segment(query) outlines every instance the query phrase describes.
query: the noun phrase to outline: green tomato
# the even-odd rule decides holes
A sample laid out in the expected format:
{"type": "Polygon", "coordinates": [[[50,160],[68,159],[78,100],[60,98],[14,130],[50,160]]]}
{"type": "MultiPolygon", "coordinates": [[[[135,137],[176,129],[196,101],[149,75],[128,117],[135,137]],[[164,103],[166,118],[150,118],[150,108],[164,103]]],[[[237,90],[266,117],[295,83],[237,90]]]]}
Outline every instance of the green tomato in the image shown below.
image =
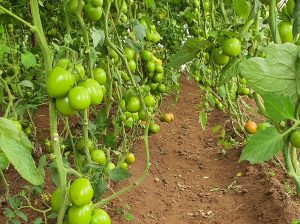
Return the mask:
{"type": "Polygon", "coordinates": [[[283,21],[279,23],[278,27],[280,36],[282,43],[286,43],[288,42],[292,43],[293,41],[293,34],[292,29],[293,31],[293,24],[291,22],[283,21]]]}
{"type": "Polygon", "coordinates": [[[53,98],[60,98],[66,96],[74,84],[75,82],[74,76],[66,70],[60,67],[56,67],[47,75],[46,80],[46,89],[49,96],[53,98]]]}
{"type": "Polygon", "coordinates": [[[128,61],[128,65],[131,71],[136,71],[137,67],[135,60],[132,59],[128,61]]]}
{"type": "Polygon", "coordinates": [[[80,63],[81,64],[76,64],[75,67],[73,74],[74,74],[76,82],[78,82],[82,81],[85,77],[86,73],[85,74],[85,70],[82,64],[80,63]]]}
{"type": "Polygon", "coordinates": [[[68,97],[69,97],[69,102],[71,107],[76,110],[83,110],[88,108],[91,104],[91,96],[89,93],[88,89],[82,86],[77,86],[70,90],[68,97]]]}
{"type": "Polygon", "coordinates": [[[125,158],[126,163],[129,164],[134,164],[136,160],[135,155],[132,153],[128,153],[125,158]]]}
{"type": "Polygon", "coordinates": [[[70,68],[71,62],[68,58],[64,58],[60,59],[56,64],[55,67],[60,67],[64,69],[68,70],[69,66],[70,68]]]}
{"type": "Polygon", "coordinates": [[[144,97],[145,105],[148,107],[152,107],[156,106],[156,99],[153,95],[149,94],[144,97]]]}
{"type": "Polygon", "coordinates": [[[96,68],[95,70],[94,68],[93,74],[94,78],[99,84],[103,85],[105,84],[107,80],[107,76],[105,70],[104,70],[100,68],[96,68]]]}
{"type": "Polygon", "coordinates": [[[140,111],[141,106],[139,98],[135,96],[133,96],[133,98],[132,96],[126,104],[126,107],[127,111],[132,112],[130,113],[135,113],[140,111]]]}
{"type": "Polygon", "coordinates": [[[123,170],[128,170],[128,164],[126,162],[122,162],[118,164],[118,167],[122,169],[123,170]]]}
{"type": "Polygon", "coordinates": [[[128,19],[126,15],[124,14],[122,14],[120,18],[121,23],[125,24],[126,23],[128,19]]]}
{"type": "Polygon", "coordinates": [[[108,48],[108,56],[111,58],[113,58],[117,60],[119,56],[118,55],[112,48],[108,48]]]}
{"type": "Polygon", "coordinates": [[[61,193],[61,188],[58,188],[52,193],[50,201],[52,211],[58,213],[60,209],[60,201],[61,195],[62,191],[61,193]]]}
{"type": "Polygon", "coordinates": [[[102,16],[103,10],[101,7],[96,7],[91,4],[87,4],[84,8],[84,11],[86,16],[88,20],[92,21],[96,21],[100,20],[102,16]]]}
{"type": "Polygon", "coordinates": [[[143,50],[141,53],[141,57],[143,61],[147,62],[151,60],[153,58],[153,54],[149,51],[147,50],[143,50]]]}
{"type": "Polygon", "coordinates": [[[141,109],[138,114],[139,115],[139,119],[143,121],[147,120],[146,119],[146,112],[145,111],[141,109]]]}
{"type": "Polygon", "coordinates": [[[115,168],[115,164],[111,162],[110,161],[107,165],[106,169],[107,173],[110,169],[111,170],[115,168]]]}
{"type": "Polygon", "coordinates": [[[104,210],[100,209],[94,209],[91,219],[90,224],[111,224],[111,220],[109,216],[104,210]]]}
{"type": "Polygon", "coordinates": [[[164,74],[162,73],[156,73],[153,78],[153,81],[157,83],[162,83],[164,78],[164,74]]]}
{"type": "MultiPolygon", "coordinates": [[[[76,15],[78,7],[78,0],[70,0],[68,4],[68,12],[72,14],[76,15]]],[[[82,0],[83,7],[85,5],[84,1],[82,0]]]]}
{"type": "Polygon", "coordinates": [[[70,185],[69,192],[69,198],[73,205],[78,206],[88,205],[91,201],[93,197],[94,192],[91,184],[89,180],[85,178],[78,178],[70,185]]]}
{"type": "Polygon", "coordinates": [[[148,72],[152,72],[152,74],[155,70],[156,66],[154,62],[152,61],[148,61],[146,64],[146,69],[148,72]]]}
{"type": "Polygon", "coordinates": [[[55,104],[56,102],[56,108],[59,113],[65,116],[71,116],[75,114],[75,111],[70,105],[68,96],[67,96],[63,98],[57,98],[55,104]]]}
{"type": "Polygon", "coordinates": [[[93,150],[91,153],[92,162],[93,161],[97,163],[97,164],[101,165],[105,164],[106,160],[106,156],[103,150],[93,150]]]}
{"type": "Polygon", "coordinates": [[[160,130],[160,126],[159,125],[154,123],[150,123],[149,128],[149,133],[151,134],[155,134],[159,132],[160,130]]]}
{"type": "Polygon", "coordinates": [[[129,117],[124,123],[125,128],[131,128],[132,127],[134,123],[134,119],[131,117],[129,117]]]}
{"type": "Polygon", "coordinates": [[[164,70],[162,65],[157,63],[155,66],[155,72],[159,73],[163,73],[164,70]]]}
{"type": "Polygon", "coordinates": [[[153,35],[153,37],[152,42],[156,44],[157,43],[159,42],[161,38],[160,34],[156,31],[155,31],[153,35]]]}
{"type": "Polygon", "coordinates": [[[124,51],[125,51],[125,54],[128,60],[132,60],[133,59],[135,55],[135,51],[133,49],[126,47],[124,51]]]}
{"type": "Polygon", "coordinates": [[[222,65],[226,65],[229,61],[230,58],[226,55],[225,56],[222,52],[222,49],[221,48],[217,48],[213,50],[212,55],[213,60],[215,64],[222,66],[222,65]]]}
{"type": "Polygon", "coordinates": [[[151,83],[150,86],[152,92],[153,90],[153,92],[157,90],[158,89],[158,85],[160,84],[156,83],[151,83]]]}
{"type": "Polygon", "coordinates": [[[152,41],[154,37],[154,33],[155,31],[150,30],[152,29],[148,29],[147,28],[146,33],[145,39],[148,41],[152,41]]]}
{"type": "Polygon", "coordinates": [[[300,148],[300,130],[297,130],[293,131],[290,135],[290,142],[292,146],[296,148],[300,148]]]}
{"type": "Polygon", "coordinates": [[[291,17],[293,17],[294,14],[295,2],[294,0],[288,0],[288,2],[286,4],[287,10],[287,14],[291,17]]]}
{"type": "Polygon", "coordinates": [[[241,52],[241,42],[236,38],[230,38],[232,39],[225,40],[222,47],[222,53],[226,55],[231,57],[235,57],[239,55],[241,52]]]}
{"type": "Polygon", "coordinates": [[[76,146],[76,149],[82,154],[84,154],[85,146],[87,145],[87,147],[90,153],[91,152],[94,150],[94,144],[89,138],[86,144],[86,142],[85,142],[84,138],[80,138],[76,146]]]}
{"type": "Polygon", "coordinates": [[[69,224],[90,224],[92,213],[92,205],[88,204],[82,206],[76,207],[78,206],[71,206],[68,210],[68,220],[69,224]]]}
{"type": "Polygon", "coordinates": [[[95,80],[93,79],[88,79],[78,85],[86,88],[91,98],[91,105],[95,106],[100,104],[102,102],[103,96],[104,95],[103,92],[101,85],[95,80]]]}
{"type": "Polygon", "coordinates": [[[264,122],[265,123],[261,123],[257,124],[257,131],[261,130],[265,130],[267,128],[272,126],[268,123],[264,122]]]}
{"type": "Polygon", "coordinates": [[[167,88],[164,84],[160,83],[158,86],[158,91],[162,93],[166,93],[167,92],[167,88]]]}

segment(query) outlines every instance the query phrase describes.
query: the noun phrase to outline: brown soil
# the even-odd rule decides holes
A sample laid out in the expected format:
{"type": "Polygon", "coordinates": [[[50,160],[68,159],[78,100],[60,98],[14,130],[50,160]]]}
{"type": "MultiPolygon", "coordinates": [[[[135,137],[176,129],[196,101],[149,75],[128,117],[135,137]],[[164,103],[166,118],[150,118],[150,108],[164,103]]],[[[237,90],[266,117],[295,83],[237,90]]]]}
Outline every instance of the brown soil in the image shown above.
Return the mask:
{"type": "MultiPolygon", "coordinates": [[[[226,224],[238,223],[249,224],[287,224],[293,219],[300,218],[300,201],[285,189],[285,185],[293,186],[276,161],[260,166],[250,166],[247,162],[237,163],[241,149],[231,149],[225,155],[220,153],[221,147],[217,145],[218,136],[212,132],[212,127],[223,123],[227,119],[223,112],[213,111],[209,117],[209,125],[203,132],[198,122],[198,117],[195,107],[201,101],[197,86],[191,82],[183,80],[178,104],[169,107],[173,99],[169,98],[164,103],[165,111],[169,111],[175,114],[175,121],[170,124],[162,124],[160,133],[150,137],[151,158],[151,168],[148,176],[144,183],[133,190],[128,194],[123,195],[112,203],[108,210],[112,217],[114,224],[121,224],[126,223],[123,213],[131,213],[134,217],[132,224],[180,224],[184,223],[197,224],[219,223],[226,224]]],[[[117,185],[114,191],[137,179],[143,172],[145,160],[144,152],[142,143],[137,143],[134,150],[138,161],[130,168],[131,178],[117,185]]],[[[12,193],[17,193],[25,182],[11,169],[7,172],[9,182],[12,183],[12,193]]],[[[41,110],[36,118],[36,123],[44,124],[44,129],[38,128],[48,134],[48,124],[43,116],[48,112],[41,110]]],[[[1,214],[4,210],[0,210],[0,224],[5,224],[5,217],[1,214]]],[[[32,219],[37,214],[25,211],[32,219]]],[[[46,192],[51,188],[50,184],[46,184],[46,192]]]]}

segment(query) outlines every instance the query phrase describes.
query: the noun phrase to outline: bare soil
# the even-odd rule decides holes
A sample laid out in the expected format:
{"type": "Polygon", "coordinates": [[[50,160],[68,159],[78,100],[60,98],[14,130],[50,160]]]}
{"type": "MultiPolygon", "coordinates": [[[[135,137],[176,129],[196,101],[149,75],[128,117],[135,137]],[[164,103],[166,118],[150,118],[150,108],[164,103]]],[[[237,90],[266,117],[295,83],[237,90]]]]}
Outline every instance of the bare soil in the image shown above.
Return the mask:
{"type": "MultiPolygon", "coordinates": [[[[175,120],[172,124],[161,123],[161,132],[150,137],[151,161],[151,169],[145,182],[131,191],[112,202],[108,209],[114,224],[128,223],[124,218],[124,214],[133,214],[132,224],[181,224],[185,223],[194,224],[236,224],[240,223],[247,224],[289,224],[292,219],[300,218],[300,200],[293,193],[293,185],[284,173],[282,167],[275,161],[258,166],[252,166],[246,162],[238,163],[241,148],[228,150],[225,155],[219,152],[223,148],[217,144],[218,136],[212,132],[212,127],[219,124],[223,124],[227,117],[222,111],[213,111],[209,117],[209,124],[205,131],[200,128],[196,106],[201,100],[198,88],[194,83],[183,79],[178,103],[173,105],[171,97],[165,100],[163,111],[175,113],[175,120]]],[[[133,149],[138,161],[130,167],[131,178],[113,187],[114,191],[137,179],[143,172],[145,161],[144,151],[142,142],[138,142],[133,149]]],[[[6,172],[13,193],[17,193],[25,183],[12,168],[6,172]]],[[[47,111],[41,110],[36,117],[36,123],[45,125],[38,128],[44,133],[48,133],[47,111]]],[[[47,193],[52,189],[49,178],[44,188],[47,193]]],[[[4,224],[6,220],[0,207],[0,224],[4,224]]],[[[37,214],[30,211],[24,212],[33,219],[37,214]]],[[[2,208],[8,205],[2,203],[2,208]]]]}

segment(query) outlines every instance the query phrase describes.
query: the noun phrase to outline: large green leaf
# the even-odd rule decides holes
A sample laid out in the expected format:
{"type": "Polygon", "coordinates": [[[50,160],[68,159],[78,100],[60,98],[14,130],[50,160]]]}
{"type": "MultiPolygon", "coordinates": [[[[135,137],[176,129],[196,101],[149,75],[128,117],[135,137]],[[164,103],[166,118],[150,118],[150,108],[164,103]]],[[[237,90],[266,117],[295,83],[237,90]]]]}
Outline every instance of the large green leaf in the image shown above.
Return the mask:
{"type": "Polygon", "coordinates": [[[45,164],[42,164],[38,169],[35,165],[35,162],[31,156],[31,152],[22,145],[15,140],[7,137],[5,136],[0,136],[0,148],[11,163],[22,177],[34,185],[40,185],[43,183],[44,179],[44,170],[43,168],[45,164]]]}
{"type": "Polygon", "coordinates": [[[291,97],[294,103],[295,103],[299,95],[300,85],[299,79],[300,75],[299,63],[300,63],[299,55],[300,51],[300,47],[294,44],[286,43],[288,44],[276,45],[269,45],[266,49],[267,58],[263,58],[257,57],[246,60],[240,63],[240,70],[243,76],[247,79],[248,83],[255,91],[261,95],[265,95],[271,93],[282,94],[291,97]]]}
{"type": "Polygon", "coordinates": [[[4,169],[8,166],[9,162],[9,160],[8,159],[2,151],[0,151],[0,169],[4,169]]]}
{"type": "Polygon", "coordinates": [[[280,135],[274,127],[270,127],[264,130],[260,131],[259,131],[254,135],[249,138],[249,142],[243,150],[240,159],[240,161],[244,160],[248,160],[251,164],[260,163],[271,159],[283,148],[284,144],[284,140],[282,135],[280,135]]]}
{"type": "Polygon", "coordinates": [[[27,51],[28,52],[23,53],[21,56],[21,63],[26,67],[24,68],[28,68],[26,69],[37,66],[37,62],[36,58],[32,53],[27,51]]]}
{"type": "Polygon", "coordinates": [[[250,8],[248,4],[248,1],[246,0],[234,0],[233,3],[234,9],[237,15],[246,19],[249,16],[250,12],[250,8]]]}
{"type": "Polygon", "coordinates": [[[169,61],[168,67],[172,67],[176,69],[179,69],[181,66],[194,59],[200,51],[205,49],[211,46],[213,44],[212,43],[206,40],[204,40],[196,38],[189,38],[181,48],[175,55],[171,56],[170,63],[169,61]]]}
{"type": "Polygon", "coordinates": [[[268,94],[263,97],[264,101],[264,105],[266,110],[266,114],[271,120],[279,122],[285,120],[294,118],[295,107],[290,97],[288,96],[273,94],[268,94]]]}

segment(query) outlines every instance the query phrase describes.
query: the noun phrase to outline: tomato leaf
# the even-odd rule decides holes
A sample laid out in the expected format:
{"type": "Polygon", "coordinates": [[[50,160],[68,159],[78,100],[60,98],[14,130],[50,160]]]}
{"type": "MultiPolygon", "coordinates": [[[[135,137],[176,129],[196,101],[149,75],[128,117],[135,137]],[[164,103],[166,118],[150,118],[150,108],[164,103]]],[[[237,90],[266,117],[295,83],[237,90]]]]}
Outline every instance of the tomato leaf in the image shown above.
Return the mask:
{"type": "Polygon", "coordinates": [[[241,61],[239,58],[234,58],[234,59],[230,61],[231,62],[222,68],[219,80],[219,86],[221,86],[225,84],[233,78],[231,77],[237,76],[239,73],[239,65],[241,61]]]}
{"type": "Polygon", "coordinates": [[[141,41],[144,40],[145,36],[146,38],[146,26],[138,22],[136,23],[135,23],[133,27],[133,31],[137,40],[141,41]]]}
{"type": "Polygon", "coordinates": [[[248,160],[251,164],[260,163],[271,159],[283,148],[284,144],[284,140],[282,135],[280,135],[274,127],[270,127],[263,130],[262,130],[258,132],[254,135],[249,138],[249,142],[243,150],[239,161],[248,160]]]}
{"type": "Polygon", "coordinates": [[[234,9],[238,16],[243,17],[245,19],[249,16],[250,12],[250,7],[249,9],[248,1],[246,0],[234,0],[233,3],[233,5],[234,9]]]}
{"type": "Polygon", "coordinates": [[[100,44],[101,47],[104,44],[105,40],[105,34],[103,30],[99,30],[94,28],[91,31],[91,37],[93,41],[93,47],[95,48],[100,44]]]}
{"type": "Polygon", "coordinates": [[[200,51],[205,49],[211,46],[213,44],[212,43],[206,40],[202,40],[197,38],[191,38],[187,40],[181,48],[175,55],[171,56],[169,64],[166,66],[171,67],[172,67],[176,69],[179,69],[181,66],[194,59],[200,51]]]}
{"type": "Polygon", "coordinates": [[[148,7],[153,7],[155,4],[154,0],[144,0],[144,2],[147,8],[148,7]]]}
{"type": "Polygon", "coordinates": [[[275,94],[268,94],[263,97],[267,116],[274,121],[280,122],[281,121],[294,118],[294,115],[295,107],[290,97],[288,96],[281,95],[275,94]]]}
{"type": "Polygon", "coordinates": [[[30,52],[25,52],[25,53],[21,55],[21,62],[25,67],[26,68],[28,69],[29,68],[38,66],[37,65],[37,61],[34,55],[30,52]]]}
{"type": "Polygon", "coordinates": [[[203,130],[205,130],[208,120],[207,113],[203,111],[199,114],[199,122],[202,129],[203,130]]]}
{"type": "Polygon", "coordinates": [[[0,148],[12,164],[22,177],[34,185],[40,185],[43,183],[44,179],[44,175],[45,157],[41,157],[41,163],[39,167],[38,168],[35,166],[35,162],[31,156],[31,152],[27,149],[21,144],[15,140],[7,137],[5,136],[0,136],[0,148]]]}
{"type": "Polygon", "coordinates": [[[116,167],[116,168],[109,170],[109,177],[112,181],[117,182],[121,181],[131,176],[126,170],[116,167]]]}
{"type": "Polygon", "coordinates": [[[8,166],[9,162],[9,160],[8,159],[2,151],[0,151],[0,169],[2,169],[2,170],[6,168],[8,166]]]}
{"type": "Polygon", "coordinates": [[[298,98],[300,94],[297,90],[300,90],[300,82],[298,82],[300,74],[300,66],[298,66],[300,62],[299,55],[300,51],[300,47],[293,44],[288,43],[280,45],[271,45],[266,48],[267,59],[257,57],[253,58],[240,62],[240,70],[242,74],[246,79],[251,87],[258,93],[263,96],[269,93],[273,93],[285,95],[291,97],[294,104],[298,98]]]}

